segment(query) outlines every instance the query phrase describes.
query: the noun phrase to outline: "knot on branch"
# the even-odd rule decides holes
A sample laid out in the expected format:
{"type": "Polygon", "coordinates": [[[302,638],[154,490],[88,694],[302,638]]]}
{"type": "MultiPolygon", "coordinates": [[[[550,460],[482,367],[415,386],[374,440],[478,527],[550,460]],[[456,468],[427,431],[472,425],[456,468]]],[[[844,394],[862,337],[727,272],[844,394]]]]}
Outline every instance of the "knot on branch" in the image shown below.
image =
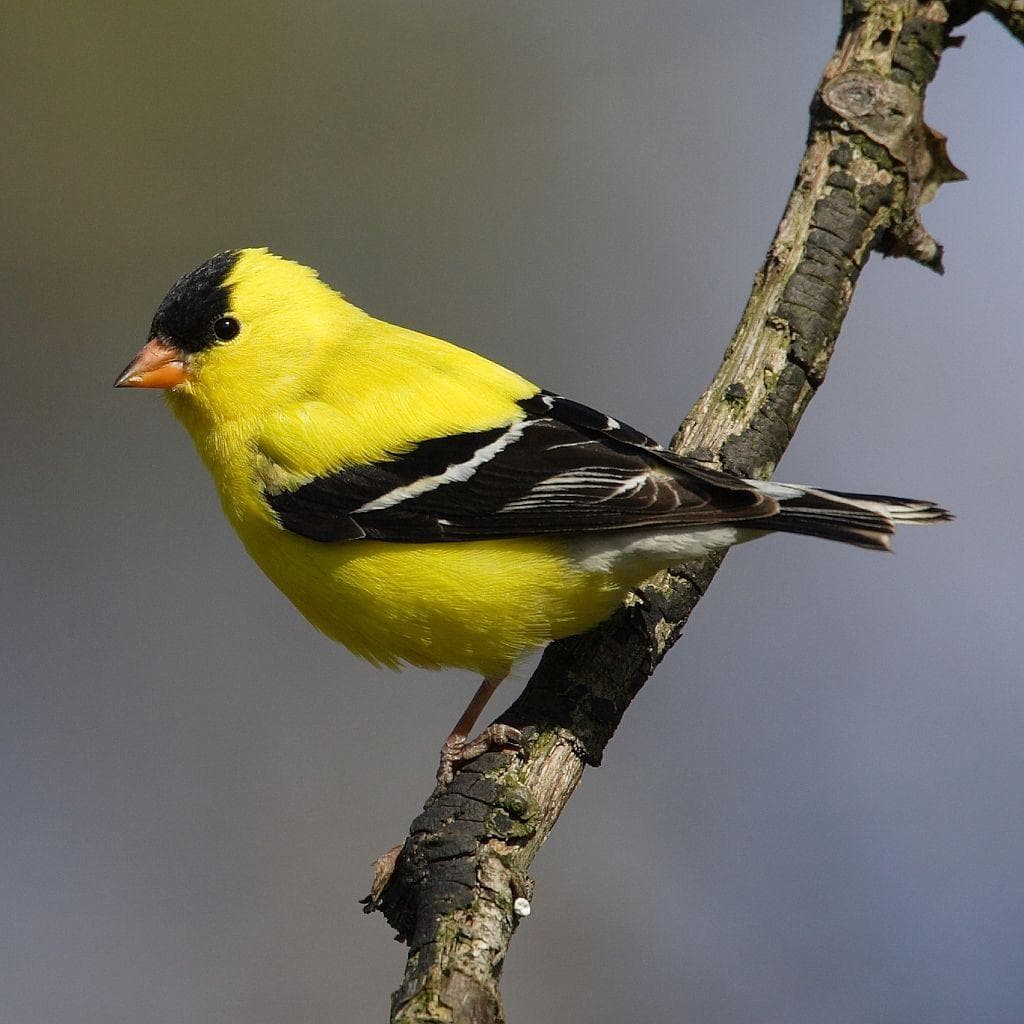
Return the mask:
{"type": "Polygon", "coordinates": [[[859,132],[884,149],[894,164],[902,169],[907,181],[907,198],[901,218],[892,224],[878,246],[885,255],[907,256],[938,272],[942,272],[942,247],[923,226],[920,219],[920,207],[932,200],[944,182],[965,180],[966,176],[948,157],[945,136],[928,126],[924,120],[923,95],[911,86],[872,72],[849,70],[824,83],[820,92],[821,101],[842,122],[845,129],[859,132]]]}

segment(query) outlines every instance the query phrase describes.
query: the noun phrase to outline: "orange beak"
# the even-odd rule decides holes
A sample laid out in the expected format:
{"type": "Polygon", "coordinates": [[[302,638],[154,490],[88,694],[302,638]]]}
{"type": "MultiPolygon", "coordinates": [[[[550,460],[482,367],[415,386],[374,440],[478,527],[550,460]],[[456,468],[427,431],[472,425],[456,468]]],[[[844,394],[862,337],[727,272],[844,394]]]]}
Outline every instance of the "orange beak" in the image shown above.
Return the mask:
{"type": "Polygon", "coordinates": [[[187,356],[182,350],[170,345],[160,337],[154,337],[148,341],[114,383],[114,387],[152,388],[167,389],[172,388],[188,379],[187,356]]]}

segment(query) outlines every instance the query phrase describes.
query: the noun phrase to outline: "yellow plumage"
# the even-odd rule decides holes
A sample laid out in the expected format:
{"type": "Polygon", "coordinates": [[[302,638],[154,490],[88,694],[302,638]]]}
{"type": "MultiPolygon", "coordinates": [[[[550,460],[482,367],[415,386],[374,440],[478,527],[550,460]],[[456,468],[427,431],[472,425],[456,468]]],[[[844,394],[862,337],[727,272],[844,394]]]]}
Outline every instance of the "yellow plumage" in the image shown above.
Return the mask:
{"type": "Polygon", "coordinates": [[[252,558],[313,625],[368,660],[395,668],[401,661],[430,668],[461,667],[489,676],[504,675],[519,655],[551,639],[576,633],[607,617],[636,580],[619,580],[575,567],[565,542],[555,537],[398,544],[370,540],[326,545],[282,530],[265,499],[264,489],[282,490],[344,467],[393,458],[424,439],[504,425],[524,416],[515,400],[535,394],[538,388],[513,372],[462,348],[375,319],[354,307],[305,268],[256,248],[244,250],[225,282],[232,312],[245,327],[237,340],[194,354],[189,379],[166,393],[171,408],[190,433],[215,482],[225,512],[252,558]]]}

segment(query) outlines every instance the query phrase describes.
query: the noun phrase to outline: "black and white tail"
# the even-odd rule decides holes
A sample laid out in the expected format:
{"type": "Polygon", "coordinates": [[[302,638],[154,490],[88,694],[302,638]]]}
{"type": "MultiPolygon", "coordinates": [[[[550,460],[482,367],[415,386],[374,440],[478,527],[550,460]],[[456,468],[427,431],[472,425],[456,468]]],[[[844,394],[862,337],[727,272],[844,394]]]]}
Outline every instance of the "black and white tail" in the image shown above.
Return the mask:
{"type": "Polygon", "coordinates": [[[757,489],[779,501],[779,512],[758,522],[756,527],[777,531],[814,536],[878,550],[890,550],[890,539],[897,525],[920,525],[953,520],[951,513],[929,501],[888,496],[826,491],[814,488],[770,482],[750,481],[757,489]]]}

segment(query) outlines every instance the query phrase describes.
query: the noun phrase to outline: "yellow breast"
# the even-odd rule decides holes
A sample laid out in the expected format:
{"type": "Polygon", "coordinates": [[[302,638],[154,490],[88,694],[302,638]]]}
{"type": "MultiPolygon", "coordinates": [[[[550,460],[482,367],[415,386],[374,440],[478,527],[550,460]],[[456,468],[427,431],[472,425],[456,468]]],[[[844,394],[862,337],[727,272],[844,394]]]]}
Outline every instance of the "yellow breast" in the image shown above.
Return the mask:
{"type": "Polygon", "coordinates": [[[418,544],[354,541],[322,544],[269,528],[261,521],[239,523],[239,533],[252,557],[313,625],[367,660],[392,667],[404,662],[429,668],[460,667],[486,675],[503,675],[522,654],[550,640],[576,633],[605,618],[624,596],[624,590],[605,576],[575,570],[556,541],[534,539],[418,544]]]}

